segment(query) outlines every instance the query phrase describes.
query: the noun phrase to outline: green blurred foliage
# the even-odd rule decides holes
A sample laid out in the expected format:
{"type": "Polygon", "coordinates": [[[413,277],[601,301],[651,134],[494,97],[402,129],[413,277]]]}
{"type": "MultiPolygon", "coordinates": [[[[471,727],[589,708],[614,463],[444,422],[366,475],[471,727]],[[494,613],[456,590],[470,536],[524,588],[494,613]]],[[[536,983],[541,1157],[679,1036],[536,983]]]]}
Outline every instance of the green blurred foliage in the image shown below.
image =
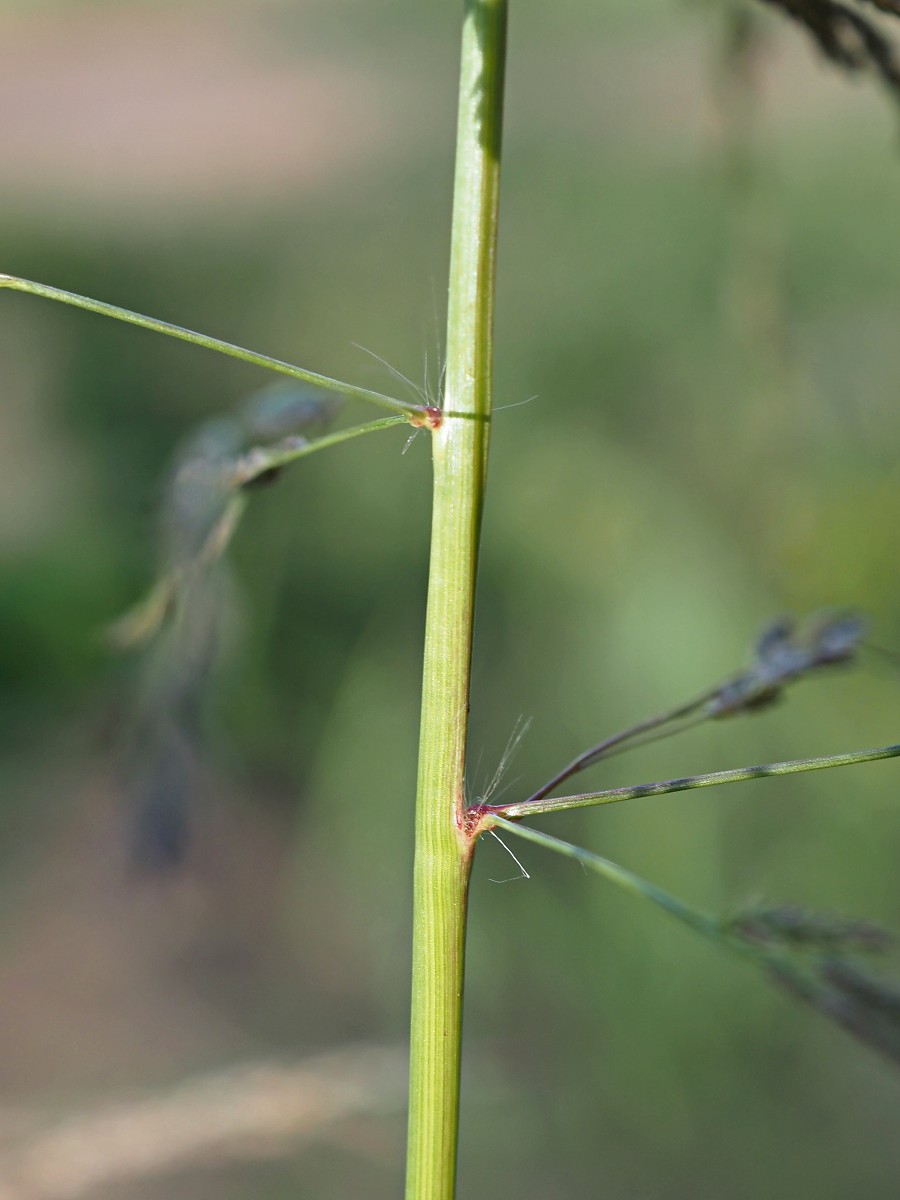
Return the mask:
{"type": "MultiPolygon", "coordinates": [[[[900,268],[896,120],[873,87],[852,86],[818,64],[798,33],[764,19],[761,84],[749,129],[730,126],[715,82],[721,18],[707,5],[570,2],[513,6],[497,328],[497,404],[483,548],[472,709],[473,795],[485,786],[518,717],[534,718],[508,775],[509,795],[524,794],[600,736],[687,697],[744,663],[747,645],[773,615],[837,604],[865,609],[877,644],[898,648],[900,268]],[[736,146],[744,175],[726,169],[736,146]]],[[[197,1022],[149,1068],[139,1052],[154,1022],[85,969],[78,986],[116,1011],[122,1037],[81,1059],[18,1069],[17,1096],[91,1095],[103,1085],[154,1083],[236,1055],[295,1055],[355,1037],[403,1037],[406,1017],[415,748],[429,513],[427,435],[381,434],[302,462],[253,499],[234,544],[235,630],[214,697],[189,878],[215,898],[169,954],[167,882],[127,878],[128,740],[135,667],[106,654],[101,631],[149,586],[156,563],[156,512],[175,447],[201,422],[232,411],[266,379],[244,366],[96,318],[4,292],[0,328],[4,360],[0,621],[4,943],[14,964],[41,905],[61,905],[83,823],[104,822],[100,853],[115,884],[161,914],[144,980],[150,996],[199,998],[227,1034],[197,1022]],[[62,882],[41,891],[31,880],[55,871],[62,882]]],[[[471,906],[461,1196],[886,1197],[896,1194],[896,1078],[885,1065],[732,962],[572,866],[517,847],[533,878],[497,887],[512,866],[495,843],[480,848],[471,906]]],[[[437,376],[449,215],[458,5],[249,2],[228,7],[256,75],[332,69],[358,86],[282,119],[283,156],[293,156],[292,123],[325,129],[321,166],[302,178],[198,189],[195,171],[156,195],[125,176],[105,197],[43,151],[41,174],[14,175],[0,194],[3,269],[147,312],[385,391],[398,386],[357,342],[419,381],[437,376]],[[370,99],[380,137],[360,146],[353,130],[370,99]]],[[[840,909],[900,928],[895,765],[888,764],[651,800],[546,822],[703,907],[724,909],[752,898],[840,909]]],[[[598,787],[896,741],[900,676],[874,659],[869,668],[800,686],[783,708],[696,731],[594,771],[598,787]]],[[[176,1196],[395,1196],[403,1151],[399,1117],[376,1154],[319,1145],[286,1166],[175,1180],[176,1196]]],[[[42,22],[65,22],[74,61],[140,55],[140,22],[177,21],[181,5],[10,5],[7,36],[33,48],[42,22]],[[108,18],[109,46],[88,46],[108,18]]],[[[74,986],[49,941],[38,961],[62,991],[74,986]]],[[[185,28],[221,34],[205,5],[186,6],[185,28]]],[[[218,120],[185,98],[184,130],[218,120]]],[[[131,1190],[173,1195],[169,1181],[131,1190]]]]}

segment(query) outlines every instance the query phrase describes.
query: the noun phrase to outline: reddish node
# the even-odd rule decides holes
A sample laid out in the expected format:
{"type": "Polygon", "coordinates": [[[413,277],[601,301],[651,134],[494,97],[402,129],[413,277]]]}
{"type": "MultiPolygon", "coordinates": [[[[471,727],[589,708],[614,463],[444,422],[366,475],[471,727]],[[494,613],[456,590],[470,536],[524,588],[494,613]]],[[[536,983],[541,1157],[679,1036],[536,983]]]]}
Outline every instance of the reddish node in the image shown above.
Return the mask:
{"type": "Polygon", "coordinates": [[[469,807],[463,813],[460,824],[462,833],[467,839],[471,839],[477,836],[481,831],[479,828],[486,814],[489,810],[488,806],[481,804],[477,804],[469,807]]]}
{"type": "Polygon", "coordinates": [[[414,427],[419,428],[425,427],[433,431],[439,429],[443,420],[443,412],[439,407],[428,405],[409,415],[408,420],[414,427]]]}

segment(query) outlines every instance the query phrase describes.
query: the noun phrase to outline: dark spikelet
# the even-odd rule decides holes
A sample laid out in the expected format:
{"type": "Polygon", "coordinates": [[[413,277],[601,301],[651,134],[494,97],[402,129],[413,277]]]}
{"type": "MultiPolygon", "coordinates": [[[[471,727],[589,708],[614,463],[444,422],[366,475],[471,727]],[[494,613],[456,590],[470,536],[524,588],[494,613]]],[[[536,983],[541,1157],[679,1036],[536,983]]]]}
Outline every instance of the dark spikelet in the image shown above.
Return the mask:
{"type": "Polygon", "coordinates": [[[190,838],[190,811],[193,789],[193,757],[187,740],[172,726],[165,728],[153,755],[148,763],[136,795],[130,841],[130,858],[134,869],[145,874],[157,874],[178,868],[187,856],[190,838]]]}
{"type": "Polygon", "coordinates": [[[850,613],[826,613],[813,616],[798,630],[794,618],[780,618],[763,632],[755,645],[755,661],[749,669],[724,684],[713,696],[707,706],[707,716],[717,718],[759,710],[781,700],[785,686],[821,668],[852,662],[865,631],[865,624],[859,615],[850,613]]]}
{"type": "Polygon", "coordinates": [[[900,0],[866,0],[869,4],[883,12],[891,15],[900,16],[900,0]]]}
{"type": "Polygon", "coordinates": [[[865,625],[859,614],[847,614],[839,616],[819,618],[812,628],[809,634],[811,666],[823,666],[850,661],[856,653],[860,642],[865,632],[865,625]]]}
{"type": "Polygon", "coordinates": [[[771,980],[882,1055],[900,1065],[900,989],[896,982],[873,973],[856,958],[860,953],[877,953],[886,949],[894,939],[887,931],[869,921],[809,910],[797,905],[764,906],[757,904],[722,922],[721,931],[764,967],[771,980]]]}
{"type": "Polygon", "coordinates": [[[831,985],[843,994],[872,1009],[891,1017],[898,1023],[897,1034],[900,1039],[900,990],[895,982],[883,979],[863,970],[854,963],[841,959],[827,961],[822,967],[822,976],[831,985]]]}
{"type": "Polygon", "coordinates": [[[900,996],[895,985],[866,974],[854,965],[841,961],[823,964],[819,977],[796,971],[786,964],[770,964],[769,973],[772,980],[877,1052],[900,1066],[900,996]]]}
{"type": "Polygon", "coordinates": [[[256,446],[236,457],[231,465],[231,479],[234,486],[246,490],[264,487],[276,481],[283,474],[283,465],[271,465],[273,454],[277,456],[279,452],[292,453],[309,445],[309,440],[302,436],[293,435],[282,439],[270,446],[256,446]]]}
{"type": "MultiPolygon", "coordinates": [[[[895,46],[876,24],[850,4],[831,0],[760,0],[760,2],[779,9],[806,29],[824,55],[831,61],[850,72],[872,69],[896,98],[900,101],[900,63],[895,46]]],[[[885,14],[900,16],[900,0],[863,0],[885,14]]]]}
{"type": "Polygon", "coordinates": [[[282,476],[284,470],[284,466],[275,466],[266,469],[257,474],[253,475],[240,485],[246,490],[260,490],[273,484],[282,476]]]}
{"type": "Polygon", "coordinates": [[[810,910],[798,905],[781,905],[777,906],[756,906],[735,915],[725,926],[726,931],[756,945],[765,946],[779,945],[792,948],[836,952],[855,952],[882,953],[892,944],[893,937],[890,932],[870,921],[845,917],[839,914],[810,910]]]}

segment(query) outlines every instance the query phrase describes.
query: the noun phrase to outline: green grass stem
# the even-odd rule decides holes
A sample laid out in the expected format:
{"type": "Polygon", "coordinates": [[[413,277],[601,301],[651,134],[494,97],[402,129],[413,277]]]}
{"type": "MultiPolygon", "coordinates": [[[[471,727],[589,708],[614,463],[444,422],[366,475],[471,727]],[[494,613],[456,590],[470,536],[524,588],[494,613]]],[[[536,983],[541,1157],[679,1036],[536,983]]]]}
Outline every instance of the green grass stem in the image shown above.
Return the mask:
{"type": "Polygon", "coordinates": [[[466,747],[475,584],[491,415],[492,347],[503,83],[507,8],[505,0],[466,0],[463,28],[451,246],[444,415],[433,435],[434,481],[431,552],[426,623],[416,819],[407,1200],[451,1200],[455,1191],[466,902],[474,841],[464,828],[466,747]]]}

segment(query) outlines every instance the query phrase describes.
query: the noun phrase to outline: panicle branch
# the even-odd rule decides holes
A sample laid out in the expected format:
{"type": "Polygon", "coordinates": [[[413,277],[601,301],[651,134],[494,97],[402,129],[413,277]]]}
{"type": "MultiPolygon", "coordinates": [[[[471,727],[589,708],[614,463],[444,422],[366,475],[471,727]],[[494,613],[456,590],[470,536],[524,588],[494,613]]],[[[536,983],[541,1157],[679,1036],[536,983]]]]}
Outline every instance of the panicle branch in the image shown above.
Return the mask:
{"type": "Polygon", "coordinates": [[[860,957],[881,953],[894,942],[891,934],[870,922],[809,910],[798,906],[754,907],[723,917],[700,910],[610,860],[592,852],[539,831],[495,816],[492,824],[519,837],[577,861],[628,892],[645,899],[720,948],[735,953],[763,971],[766,977],[900,1067],[900,984],[874,972],[860,957]]]}

